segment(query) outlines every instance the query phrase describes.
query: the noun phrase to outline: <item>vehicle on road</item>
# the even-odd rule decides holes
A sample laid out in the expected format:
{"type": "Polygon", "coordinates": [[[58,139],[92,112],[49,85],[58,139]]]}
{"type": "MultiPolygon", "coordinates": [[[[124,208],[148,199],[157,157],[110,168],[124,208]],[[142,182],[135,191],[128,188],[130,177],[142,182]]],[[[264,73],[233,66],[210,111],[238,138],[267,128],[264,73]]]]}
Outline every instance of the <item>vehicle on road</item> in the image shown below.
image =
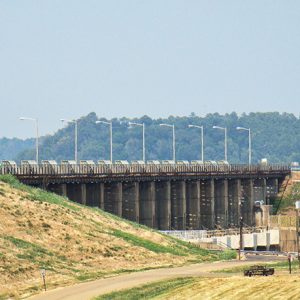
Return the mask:
{"type": "Polygon", "coordinates": [[[251,268],[244,270],[244,276],[249,276],[249,277],[257,275],[260,276],[266,276],[273,275],[274,273],[274,268],[270,268],[266,266],[258,265],[255,265],[251,266],[249,267],[251,268]]]}

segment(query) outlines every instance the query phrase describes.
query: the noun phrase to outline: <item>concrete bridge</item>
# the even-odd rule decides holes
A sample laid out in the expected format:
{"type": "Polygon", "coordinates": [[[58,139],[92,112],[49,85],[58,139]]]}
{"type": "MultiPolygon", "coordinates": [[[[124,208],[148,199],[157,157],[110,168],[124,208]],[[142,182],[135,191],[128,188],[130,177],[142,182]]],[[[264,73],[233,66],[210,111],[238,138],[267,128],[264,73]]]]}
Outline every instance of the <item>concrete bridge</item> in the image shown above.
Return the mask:
{"type": "Polygon", "coordinates": [[[244,217],[244,223],[250,226],[255,226],[254,205],[256,200],[262,200],[267,204],[277,196],[279,188],[286,176],[290,174],[290,166],[278,165],[225,165],[221,166],[191,165],[143,165],[48,165],[1,167],[0,174],[14,174],[22,182],[26,184],[39,187],[67,197],[75,202],[99,208],[129,220],[162,230],[172,230],[228,228],[238,226],[240,216],[244,217]]]}

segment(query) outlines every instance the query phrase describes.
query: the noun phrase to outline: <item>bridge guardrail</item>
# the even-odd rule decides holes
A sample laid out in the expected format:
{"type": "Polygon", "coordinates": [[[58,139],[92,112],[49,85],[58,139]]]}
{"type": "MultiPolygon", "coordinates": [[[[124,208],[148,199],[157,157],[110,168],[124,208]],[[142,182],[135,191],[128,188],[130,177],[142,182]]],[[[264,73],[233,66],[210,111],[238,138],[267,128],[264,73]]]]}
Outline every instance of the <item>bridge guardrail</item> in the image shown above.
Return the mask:
{"type": "Polygon", "coordinates": [[[287,165],[269,165],[265,166],[257,165],[241,165],[234,164],[230,165],[218,166],[210,165],[206,166],[200,165],[127,165],[58,165],[50,166],[52,165],[20,166],[2,166],[0,169],[0,174],[27,175],[77,175],[100,175],[123,174],[131,175],[144,174],[179,174],[177,175],[186,174],[213,174],[217,175],[228,174],[248,174],[267,173],[290,172],[290,167],[287,165]]]}

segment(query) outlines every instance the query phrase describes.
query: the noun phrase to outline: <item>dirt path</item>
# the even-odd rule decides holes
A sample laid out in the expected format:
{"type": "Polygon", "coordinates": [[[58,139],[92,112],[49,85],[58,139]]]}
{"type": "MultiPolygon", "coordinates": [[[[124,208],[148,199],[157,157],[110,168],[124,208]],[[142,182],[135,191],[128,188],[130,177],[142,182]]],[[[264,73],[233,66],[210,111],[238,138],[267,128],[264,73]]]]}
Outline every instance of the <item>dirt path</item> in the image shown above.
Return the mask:
{"type": "MultiPolygon", "coordinates": [[[[79,284],[63,288],[52,290],[30,298],[30,299],[35,300],[89,300],[94,297],[103,294],[123,289],[131,288],[139,285],[176,277],[197,276],[208,276],[208,272],[216,270],[220,270],[233,267],[247,265],[264,261],[279,260],[275,257],[272,259],[268,258],[264,259],[260,257],[255,257],[244,261],[235,261],[221,262],[197,264],[189,266],[153,270],[128,274],[79,284]]],[[[217,277],[221,277],[219,273],[217,277]]],[[[210,275],[215,277],[217,275],[210,275]]]]}

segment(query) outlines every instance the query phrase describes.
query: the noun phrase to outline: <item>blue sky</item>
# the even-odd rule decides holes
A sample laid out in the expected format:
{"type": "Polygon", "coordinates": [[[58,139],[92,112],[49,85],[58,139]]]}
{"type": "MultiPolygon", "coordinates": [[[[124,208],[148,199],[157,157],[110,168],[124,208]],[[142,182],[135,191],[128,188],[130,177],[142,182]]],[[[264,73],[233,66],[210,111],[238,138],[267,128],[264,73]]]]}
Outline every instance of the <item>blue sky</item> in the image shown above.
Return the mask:
{"type": "Polygon", "coordinates": [[[201,116],[210,113],[272,111],[300,113],[300,1],[281,1],[222,1],[179,1],[175,0],[151,1],[49,0],[24,1],[0,0],[0,102],[1,106],[0,137],[28,137],[34,135],[33,124],[19,121],[19,116],[39,117],[42,134],[51,133],[61,127],[60,118],[77,118],[92,111],[103,117],[138,117],[146,114],[152,117],[166,117],[170,115],[189,115],[192,111],[201,116]]]}

